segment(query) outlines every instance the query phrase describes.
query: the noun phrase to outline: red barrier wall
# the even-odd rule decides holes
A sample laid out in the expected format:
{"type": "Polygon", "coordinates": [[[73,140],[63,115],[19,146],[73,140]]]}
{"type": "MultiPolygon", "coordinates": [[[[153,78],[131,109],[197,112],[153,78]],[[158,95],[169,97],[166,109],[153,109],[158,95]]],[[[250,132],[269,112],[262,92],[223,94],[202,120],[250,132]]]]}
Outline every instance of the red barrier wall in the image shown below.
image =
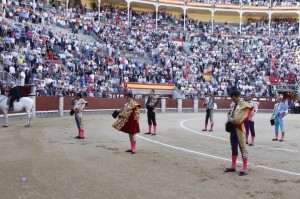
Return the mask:
{"type": "MultiPolygon", "coordinates": [[[[125,100],[124,98],[120,99],[100,98],[84,98],[88,103],[87,109],[119,109],[123,107],[126,102],[126,98],[125,100]]],[[[72,97],[64,97],[64,110],[70,110],[72,107],[71,101],[72,97]]],[[[140,102],[142,106],[144,103],[144,102],[140,102]]],[[[138,99],[137,101],[139,101],[138,99]]]]}
{"type": "Polygon", "coordinates": [[[36,100],[36,111],[45,111],[54,110],[58,110],[59,99],[58,97],[54,97],[46,96],[48,97],[44,96],[46,97],[37,97],[36,100]]]}
{"type": "MultiPolygon", "coordinates": [[[[193,99],[185,99],[183,100],[182,101],[182,108],[193,108],[193,99]]],[[[168,108],[167,106],[166,108],[168,108]]]]}
{"type": "Polygon", "coordinates": [[[177,100],[173,99],[166,99],[166,107],[171,108],[177,108],[177,100]]]}
{"type": "MultiPolygon", "coordinates": [[[[109,98],[84,98],[89,103],[87,109],[119,109],[123,107],[126,102],[126,100],[122,98],[111,99],[109,98]]],[[[59,98],[57,97],[40,97],[40,96],[35,99],[37,99],[36,110],[39,111],[43,111],[58,110],[59,98]]],[[[261,103],[259,107],[261,109],[273,109],[275,102],[273,102],[271,98],[265,98],[257,100],[261,103]]],[[[232,100],[225,98],[217,99],[218,109],[228,109],[232,100]]],[[[193,99],[183,99],[182,102],[182,108],[193,108],[193,99]]],[[[166,99],[166,108],[177,108],[177,100],[173,99],[166,99]]],[[[72,108],[71,101],[72,97],[64,97],[64,110],[69,110],[72,108]]],[[[198,99],[198,108],[205,108],[204,104],[204,99],[198,99]]],[[[140,104],[142,108],[145,108],[145,99],[137,99],[136,101],[140,104]]],[[[160,105],[157,107],[160,108],[160,105]]]]}

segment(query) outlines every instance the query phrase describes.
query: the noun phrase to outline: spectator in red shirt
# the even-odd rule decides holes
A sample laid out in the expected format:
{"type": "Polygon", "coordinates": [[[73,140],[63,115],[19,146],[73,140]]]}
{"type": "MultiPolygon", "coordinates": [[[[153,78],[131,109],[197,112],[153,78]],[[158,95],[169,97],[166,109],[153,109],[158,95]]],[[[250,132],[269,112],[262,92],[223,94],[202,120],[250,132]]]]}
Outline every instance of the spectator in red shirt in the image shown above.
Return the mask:
{"type": "Polygon", "coordinates": [[[54,53],[50,51],[48,54],[49,59],[52,60],[54,59],[54,53]]]}

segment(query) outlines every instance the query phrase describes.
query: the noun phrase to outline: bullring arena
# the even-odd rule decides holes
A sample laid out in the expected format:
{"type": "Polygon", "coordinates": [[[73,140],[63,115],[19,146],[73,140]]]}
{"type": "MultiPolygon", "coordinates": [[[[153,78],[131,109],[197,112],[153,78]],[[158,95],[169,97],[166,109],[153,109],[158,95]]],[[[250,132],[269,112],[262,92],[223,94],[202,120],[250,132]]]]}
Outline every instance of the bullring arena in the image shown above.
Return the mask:
{"type": "Polygon", "coordinates": [[[9,127],[0,129],[0,199],[171,199],[216,199],[220,198],[231,199],[249,198],[272,199],[299,198],[300,174],[300,158],[299,114],[288,114],[284,118],[286,133],[284,142],[273,141],[275,128],[270,125],[271,112],[277,95],[282,93],[289,103],[295,102],[295,112],[300,113],[299,92],[300,38],[300,3],[294,0],[243,0],[239,1],[223,0],[80,0],[29,0],[2,0],[0,8],[0,76],[1,94],[8,95],[8,83],[13,82],[22,86],[22,95],[31,97],[35,102],[32,112],[33,119],[30,127],[24,127],[26,117],[24,112],[9,114],[9,127]],[[254,100],[260,102],[259,110],[255,117],[256,138],[254,146],[247,146],[249,156],[247,176],[238,176],[242,166],[240,150],[236,172],[225,173],[231,162],[231,148],[228,134],[225,130],[225,120],[231,100],[228,94],[234,88],[241,90],[243,97],[253,94],[254,100]],[[127,135],[111,127],[116,120],[111,115],[114,110],[124,107],[125,102],[124,95],[128,90],[133,92],[137,102],[141,104],[140,132],[137,137],[137,149],[135,154],[125,152],[130,146],[127,135]],[[77,133],[74,117],[70,116],[71,100],[80,91],[89,104],[83,113],[85,139],[74,139],[77,133]],[[157,135],[144,135],[148,130],[145,100],[151,88],[162,98],[157,108],[157,135]],[[214,94],[219,108],[214,112],[215,124],[213,132],[203,131],[205,115],[204,97],[214,94]]]}
{"type": "MultiPolygon", "coordinates": [[[[270,113],[257,113],[256,122],[257,135],[255,146],[249,148],[249,174],[241,178],[237,173],[225,174],[224,170],[230,163],[230,151],[229,134],[224,131],[224,125],[226,113],[222,111],[216,112],[216,127],[214,132],[205,133],[201,132],[203,126],[205,111],[197,113],[158,113],[158,136],[143,135],[147,128],[145,113],[141,115],[141,132],[138,137],[137,153],[132,155],[125,152],[129,147],[127,135],[116,131],[111,126],[114,121],[110,114],[94,114],[85,116],[86,139],[81,141],[74,140],[75,130],[73,117],[49,118],[39,118],[34,120],[31,128],[24,128],[22,120],[12,121],[10,127],[1,129],[0,146],[2,154],[0,158],[1,166],[1,198],[103,198],[241,198],[297,198],[300,174],[298,153],[300,152],[298,129],[299,115],[290,115],[286,117],[287,134],[285,143],[272,142],[273,134],[273,128],[269,124],[270,113]],[[26,182],[20,181],[24,177],[28,178],[26,182]]],[[[239,162],[238,168],[242,167],[239,162]]]]}

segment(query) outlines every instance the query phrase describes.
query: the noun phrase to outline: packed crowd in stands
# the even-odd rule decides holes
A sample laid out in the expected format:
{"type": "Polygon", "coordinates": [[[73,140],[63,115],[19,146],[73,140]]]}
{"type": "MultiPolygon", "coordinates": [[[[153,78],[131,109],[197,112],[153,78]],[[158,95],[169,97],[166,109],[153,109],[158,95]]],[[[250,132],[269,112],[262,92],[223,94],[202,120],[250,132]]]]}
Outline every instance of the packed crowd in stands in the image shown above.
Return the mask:
{"type": "MultiPolygon", "coordinates": [[[[257,6],[270,6],[270,0],[188,0],[188,2],[192,2],[209,3],[221,4],[232,5],[241,5],[242,2],[242,5],[257,6]]],[[[295,0],[272,0],[271,3],[272,6],[298,6],[300,3],[299,1],[295,0]]]]}
{"type": "Polygon", "coordinates": [[[268,38],[264,36],[268,32],[267,21],[263,19],[259,21],[250,18],[242,27],[245,37],[238,36],[239,27],[226,24],[214,24],[214,34],[212,35],[211,23],[203,22],[187,18],[187,31],[182,32],[183,19],[164,13],[159,13],[159,31],[154,31],[155,20],[153,12],[143,12],[131,11],[131,27],[128,29],[127,9],[122,9],[112,6],[104,6],[101,13],[101,21],[95,20],[93,13],[88,12],[86,8],[78,2],[69,11],[69,20],[56,14],[62,12],[64,7],[56,6],[56,11],[48,10],[38,14],[26,9],[20,9],[13,2],[8,0],[9,5],[1,8],[6,10],[6,17],[22,23],[22,27],[14,29],[5,23],[0,23],[0,58],[4,68],[9,74],[21,80],[21,84],[36,83],[39,87],[39,94],[44,96],[61,94],[70,95],[82,90],[87,97],[103,97],[115,93],[127,91],[122,82],[129,82],[175,84],[187,97],[200,97],[208,94],[225,95],[234,87],[240,89],[243,95],[252,94],[259,97],[268,97],[275,94],[266,77],[271,76],[280,77],[281,83],[293,83],[297,82],[298,69],[300,61],[299,53],[300,39],[296,37],[283,37],[283,35],[298,34],[297,20],[293,19],[287,19],[277,18],[272,21],[272,31],[273,37],[268,38]],[[56,27],[69,28],[72,34],[57,34],[50,30],[56,27]],[[80,40],[76,33],[93,34],[97,40],[80,40]],[[187,49],[178,46],[173,42],[173,38],[181,39],[188,45],[187,49]],[[286,78],[292,81],[286,82],[286,78]]]}

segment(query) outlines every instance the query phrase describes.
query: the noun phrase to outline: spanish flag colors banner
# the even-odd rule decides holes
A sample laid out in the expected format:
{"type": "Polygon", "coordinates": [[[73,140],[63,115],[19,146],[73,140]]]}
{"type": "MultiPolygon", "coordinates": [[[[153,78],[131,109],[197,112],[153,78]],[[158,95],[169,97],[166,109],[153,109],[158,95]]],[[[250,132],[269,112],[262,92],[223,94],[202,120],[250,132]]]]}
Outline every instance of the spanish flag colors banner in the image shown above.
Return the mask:
{"type": "Polygon", "coordinates": [[[143,89],[148,90],[152,89],[157,90],[174,90],[174,85],[172,84],[151,84],[137,83],[129,82],[125,84],[125,87],[130,90],[137,89],[143,89]]]}
{"type": "Polygon", "coordinates": [[[204,73],[203,75],[203,79],[205,79],[205,81],[211,81],[212,78],[210,73],[204,73]]]}
{"type": "Polygon", "coordinates": [[[183,45],[183,40],[181,39],[173,38],[172,40],[173,44],[177,45],[177,47],[182,47],[183,45]]]}

